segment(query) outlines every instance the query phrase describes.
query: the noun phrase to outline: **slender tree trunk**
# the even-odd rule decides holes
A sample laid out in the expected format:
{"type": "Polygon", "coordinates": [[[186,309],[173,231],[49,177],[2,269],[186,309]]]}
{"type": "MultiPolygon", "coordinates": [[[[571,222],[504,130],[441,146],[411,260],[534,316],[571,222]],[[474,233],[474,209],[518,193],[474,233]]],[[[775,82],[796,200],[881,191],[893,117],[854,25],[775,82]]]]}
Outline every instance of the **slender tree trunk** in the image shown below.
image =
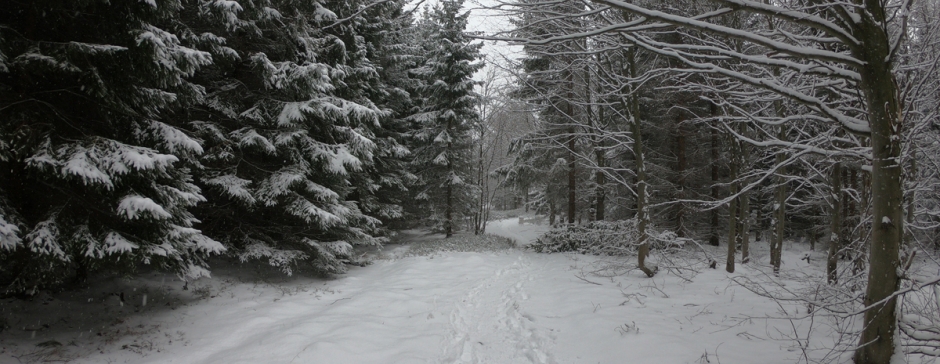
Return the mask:
{"type": "Polygon", "coordinates": [[[478,210],[474,222],[474,234],[477,235],[482,234],[485,227],[485,223],[486,197],[488,193],[487,184],[485,180],[484,163],[484,144],[482,140],[483,131],[481,127],[481,138],[478,153],[478,158],[479,162],[477,179],[480,190],[478,210]]]}
{"type": "Polygon", "coordinates": [[[449,181],[446,186],[446,197],[445,220],[445,237],[450,238],[453,234],[453,221],[452,217],[453,213],[453,193],[452,186],[449,181]]]}
{"type": "Polygon", "coordinates": [[[571,136],[568,142],[568,184],[567,188],[568,194],[568,213],[567,220],[568,224],[574,224],[576,212],[576,162],[574,154],[575,141],[574,136],[575,131],[573,126],[569,131],[571,136]]]}
{"type": "Polygon", "coordinates": [[[554,226],[554,225],[556,221],[557,215],[555,202],[548,193],[548,187],[546,187],[546,198],[548,199],[549,203],[549,222],[550,226],[554,226]]]}
{"type": "Polygon", "coordinates": [[[603,171],[606,165],[606,159],[603,150],[597,150],[595,153],[599,170],[595,173],[596,187],[595,221],[603,221],[605,218],[605,188],[606,178],[603,171]]]}
{"type": "MultiPolygon", "coordinates": [[[[638,116],[634,113],[633,120],[633,135],[634,141],[633,150],[635,155],[637,183],[636,187],[637,197],[637,226],[639,239],[638,244],[638,268],[642,271],[649,277],[653,277],[656,273],[656,271],[647,267],[645,261],[649,251],[648,234],[646,230],[649,222],[648,205],[648,197],[642,139],[638,116]]],[[[634,111],[638,111],[637,107],[634,111]]]]}
{"type": "Polygon", "coordinates": [[[568,121],[571,125],[568,130],[569,138],[567,142],[568,154],[568,212],[567,221],[569,225],[573,225],[575,221],[576,209],[576,175],[575,142],[574,111],[573,105],[574,95],[574,75],[573,71],[568,71],[568,98],[566,101],[566,109],[568,121]]]}
{"type": "Polygon", "coordinates": [[[764,224],[763,207],[763,200],[759,194],[756,198],[757,207],[755,210],[755,242],[759,242],[762,238],[762,233],[764,228],[764,224]]]}
{"type": "Polygon", "coordinates": [[[529,211],[529,188],[527,184],[523,192],[524,205],[523,203],[524,208],[524,212],[528,213],[529,211]]]}
{"type": "MultiPolygon", "coordinates": [[[[739,242],[741,250],[741,264],[749,263],[749,238],[750,226],[749,222],[750,212],[750,200],[748,192],[741,192],[741,186],[739,183],[738,188],[740,194],[738,198],[738,207],[739,211],[738,218],[738,236],[737,241],[739,242]]],[[[740,176],[741,170],[748,166],[749,154],[749,149],[747,144],[740,141],[736,141],[737,147],[737,171],[740,176]]],[[[741,132],[743,136],[748,134],[748,130],[742,126],[741,132]]]]}
{"type": "MultiPolygon", "coordinates": [[[[605,192],[606,177],[603,170],[606,168],[606,158],[603,146],[603,140],[597,140],[594,138],[595,155],[597,166],[597,170],[595,174],[595,181],[596,185],[595,194],[595,213],[594,217],[595,221],[603,221],[605,218],[605,206],[606,190],[605,192]]],[[[598,111],[598,122],[605,120],[604,108],[600,107],[598,111]]],[[[600,123],[596,123],[595,127],[598,131],[601,128],[600,123]]]]}
{"type": "MultiPolygon", "coordinates": [[[[734,197],[729,204],[729,215],[728,244],[726,262],[726,271],[732,274],[735,270],[735,260],[736,246],[738,239],[738,235],[739,197],[734,197]]],[[[738,171],[738,155],[737,141],[732,139],[731,144],[732,155],[730,159],[730,178],[731,180],[730,191],[731,196],[737,194],[739,190],[739,184],[736,180],[738,171]]]]}
{"type": "MultiPolygon", "coordinates": [[[[677,147],[676,151],[677,157],[677,179],[678,199],[683,200],[686,198],[685,193],[685,184],[686,186],[685,175],[687,166],[686,149],[686,141],[687,137],[682,118],[678,116],[677,125],[677,147]]],[[[676,212],[675,216],[676,224],[676,233],[678,237],[686,237],[685,219],[686,209],[685,204],[680,200],[676,205],[676,212]]]]}
{"type": "MultiPolygon", "coordinates": [[[[851,223],[859,219],[861,215],[859,212],[859,204],[853,199],[846,199],[848,207],[848,214],[842,218],[851,223]]],[[[854,191],[858,191],[858,171],[855,169],[851,169],[849,173],[848,184],[850,188],[854,191]]],[[[847,226],[844,224],[843,228],[850,228],[854,226],[847,226]]]]}
{"type": "MultiPolygon", "coordinates": [[[[638,268],[649,277],[653,277],[656,273],[656,269],[649,268],[646,264],[646,259],[649,253],[649,249],[648,234],[646,229],[649,224],[648,197],[644,156],[644,151],[639,114],[639,96],[636,89],[632,89],[629,102],[630,117],[632,118],[633,152],[635,159],[635,173],[637,181],[636,185],[637,199],[637,214],[636,214],[638,234],[638,268]]],[[[636,72],[635,53],[631,50],[626,54],[628,55],[629,69],[631,77],[636,78],[637,76],[636,72]]]]}
{"type": "Polygon", "coordinates": [[[750,203],[748,193],[746,192],[740,196],[739,209],[740,213],[739,218],[740,231],[739,233],[741,245],[741,263],[745,264],[749,262],[749,242],[750,244],[749,235],[750,225],[749,221],[750,207],[750,203]]]}
{"type": "MultiPolygon", "coordinates": [[[[711,128],[710,136],[711,168],[711,200],[716,202],[719,198],[719,170],[718,166],[719,154],[719,142],[718,133],[716,128],[711,128]]],[[[710,246],[719,246],[719,213],[718,208],[711,209],[711,235],[709,239],[710,246]]],[[[718,114],[717,106],[713,103],[710,106],[711,115],[715,118],[718,114]]]]}
{"type": "MultiPolygon", "coordinates": [[[[782,246],[785,229],[787,194],[786,178],[784,175],[787,169],[781,165],[778,170],[777,186],[775,188],[775,202],[773,211],[774,229],[774,235],[771,241],[771,250],[770,255],[774,273],[779,273],[781,264],[782,246]]],[[[780,151],[775,155],[775,161],[778,166],[784,163],[786,159],[784,152],[780,151]]],[[[786,130],[781,128],[779,137],[781,141],[786,139],[786,130]]]]}
{"type": "Polygon", "coordinates": [[[837,271],[838,252],[841,247],[843,230],[842,224],[843,216],[841,216],[842,208],[842,168],[841,163],[836,162],[833,166],[831,173],[830,186],[831,190],[830,235],[829,248],[827,260],[827,280],[829,284],[836,284],[838,280],[837,271]]]}
{"type": "MultiPolygon", "coordinates": [[[[915,215],[915,198],[914,191],[911,191],[907,199],[908,200],[907,213],[907,223],[912,225],[915,215]]],[[[916,159],[913,157],[911,157],[910,162],[910,169],[909,173],[912,180],[916,177],[917,173],[917,168],[916,159]]]]}

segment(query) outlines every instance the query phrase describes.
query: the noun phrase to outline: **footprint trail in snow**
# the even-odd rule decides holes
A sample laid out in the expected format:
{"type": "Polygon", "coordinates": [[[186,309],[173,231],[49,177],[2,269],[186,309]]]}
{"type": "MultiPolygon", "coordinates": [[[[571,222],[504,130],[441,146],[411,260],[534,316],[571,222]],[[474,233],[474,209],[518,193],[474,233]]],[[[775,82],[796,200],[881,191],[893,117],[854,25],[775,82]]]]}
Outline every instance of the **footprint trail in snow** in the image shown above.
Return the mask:
{"type": "Polygon", "coordinates": [[[491,275],[481,280],[461,299],[457,301],[450,315],[451,327],[442,344],[442,363],[526,363],[549,364],[556,363],[551,351],[554,346],[554,336],[535,326],[531,315],[525,313],[524,304],[528,297],[525,291],[525,284],[534,279],[532,267],[527,257],[521,255],[510,264],[498,269],[491,275]]]}

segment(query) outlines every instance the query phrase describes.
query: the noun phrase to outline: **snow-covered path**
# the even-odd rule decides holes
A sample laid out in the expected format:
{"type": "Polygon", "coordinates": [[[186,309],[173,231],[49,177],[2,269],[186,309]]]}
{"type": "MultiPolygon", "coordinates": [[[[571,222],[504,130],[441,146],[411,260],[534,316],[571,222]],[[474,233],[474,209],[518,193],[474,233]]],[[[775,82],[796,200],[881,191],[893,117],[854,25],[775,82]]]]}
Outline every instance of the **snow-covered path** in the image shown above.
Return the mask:
{"type": "Polygon", "coordinates": [[[534,280],[537,274],[533,269],[528,257],[521,254],[512,254],[519,257],[509,265],[495,271],[492,276],[482,280],[457,302],[450,316],[452,325],[442,346],[445,350],[442,362],[453,363],[555,363],[551,353],[554,345],[554,333],[533,326],[533,318],[522,311],[522,305],[528,298],[524,288],[526,283],[534,280]]]}
{"type": "MultiPolygon", "coordinates": [[[[134,336],[117,336],[110,342],[98,342],[74,362],[183,363],[677,363],[793,363],[802,353],[783,337],[793,331],[789,321],[747,318],[779,314],[781,307],[730,282],[727,272],[706,269],[691,282],[664,273],[651,280],[637,272],[607,277],[589,274],[607,265],[623,262],[582,255],[538,254],[516,249],[479,253],[442,253],[380,260],[334,280],[298,278],[276,285],[228,281],[222,274],[191,289],[204,289],[210,293],[207,297],[171,310],[163,309],[133,316],[108,330],[132,330],[136,327],[155,327],[134,336]]],[[[522,232],[516,221],[504,221],[491,227],[491,232],[511,231],[513,240],[530,239],[538,232],[522,232]]],[[[787,256],[784,262],[796,270],[809,268],[794,256],[787,256]]],[[[738,274],[760,275],[753,267],[741,267],[738,274]]],[[[64,343],[72,339],[61,336],[55,339],[64,343]]],[[[754,260],[762,260],[759,248],[754,260]]],[[[794,312],[801,308],[781,306],[794,312]]],[[[78,346],[88,342],[75,339],[78,346]]]]}

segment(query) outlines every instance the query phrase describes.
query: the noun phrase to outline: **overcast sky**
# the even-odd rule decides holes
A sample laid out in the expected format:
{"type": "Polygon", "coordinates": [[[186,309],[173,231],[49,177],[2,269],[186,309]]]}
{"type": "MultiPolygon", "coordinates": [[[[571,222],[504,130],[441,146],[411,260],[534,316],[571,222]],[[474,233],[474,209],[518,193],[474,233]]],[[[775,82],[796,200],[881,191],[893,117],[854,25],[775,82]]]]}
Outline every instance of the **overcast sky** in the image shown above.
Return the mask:
{"type": "MultiPolygon", "coordinates": [[[[496,1],[492,0],[466,0],[464,7],[471,12],[468,25],[467,30],[473,32],[481,32],[486,35],[493,35],[500,32],[511,30],[512,26],[507,17],[500,13],[492,10],[486,9],[486,7],[495,5],[496,1]]],[[[482,50],[488,66],[476,74],[475,78],[480,79],[486,74],[486,69],[492,67],[498,67],[501,65],[505,67],[506,59],[518,59],[521,55],[521,46],[509,46],[504,42],[484,41],[484,46],[482,50]]]]}

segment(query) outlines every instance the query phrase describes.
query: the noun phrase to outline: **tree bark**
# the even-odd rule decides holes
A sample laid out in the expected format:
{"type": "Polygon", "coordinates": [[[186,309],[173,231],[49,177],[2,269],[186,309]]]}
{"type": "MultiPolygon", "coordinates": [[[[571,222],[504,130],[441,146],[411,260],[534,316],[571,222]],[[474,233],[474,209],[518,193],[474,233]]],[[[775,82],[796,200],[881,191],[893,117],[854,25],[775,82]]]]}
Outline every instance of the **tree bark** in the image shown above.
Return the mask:
{"type": "Polygon", "coordinates": [[[891,63],[886,61],[890,59],[890,42],[883,26],[886,22],[884,5],[881,1],[864,0],[867,15],[854,28],[856,36],[866,40],[865,45],[856,49],[856,56],[866,64],[858,70],[861,76],[860,88],[866,97],[872,145],[872,235],[869,258],[869,272],[864,304],[871,307],[864,314],[863,328],[854,359],[857,364],[889,363],[895,351],[894,338],[897,329],[896,298],[889,298],[897,290],[898,284],[899,251],[903,233],[903,197],[901,179],[902,169],[899,163],[901,150],[900,145],[901,111],[897,84],[893,76],[891,63]]]}
{"type": "MultiPolygon", "coordinates": [[[[870,245],[870,241],[866,240],[864,229],[856,229],[856,234],[853,242],[859,245],[854,251],[855,255],[853,258],[853,274],[857,275],[864,270],[867,263],[867,258],[868,248],[870,245]]],[[[871,208],[871,173],[863,173],[861,176],[861,198],[859,210],[859,218],[870,214],[871,208]]]]}

